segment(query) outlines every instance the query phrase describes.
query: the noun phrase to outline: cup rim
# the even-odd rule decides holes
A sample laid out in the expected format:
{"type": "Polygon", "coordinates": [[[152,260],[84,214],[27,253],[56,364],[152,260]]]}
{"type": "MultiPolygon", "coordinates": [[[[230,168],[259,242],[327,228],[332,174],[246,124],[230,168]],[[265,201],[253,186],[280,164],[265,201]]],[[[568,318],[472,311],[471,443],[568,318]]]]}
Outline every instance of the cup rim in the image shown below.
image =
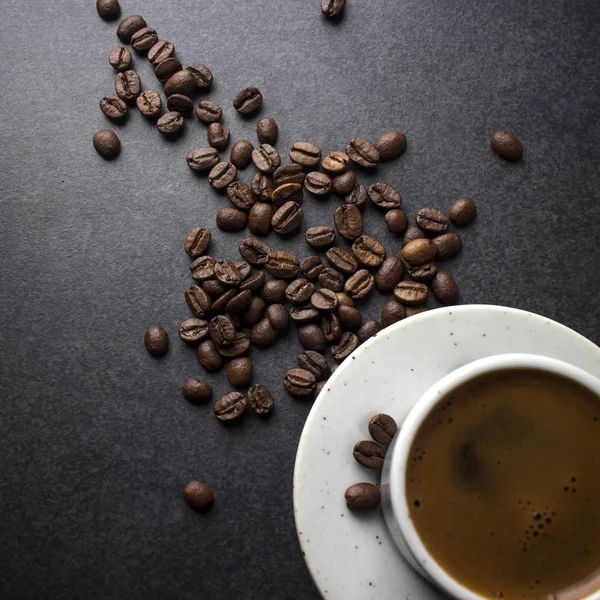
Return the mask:
{"type": "MultiPolygon", "coordinates": [[[[427,550],[410,517],[410,510],[407,499],[405,478],[409,453],[416,435],[425,419],[442,398],[454,389],[480,375],[508,369],[533,369],[557,374],[579,383],[600,397],[600,380],[581,368],[557,359],[531,354],[502,354],[478,359],[453,371],[431,386],[417,402],[403,423],[388,454],[386,466],[389,474],[389,513],[394,522],[394,527],[400,534],[405,544],[398,545],[402,552],[408,549],[410,556],[405,556],[414,567],[413,561],[425,575],[441,589],[459,600],[489,600],[462,585],[447,572],[443,568],[427,550]]],[[[600,600],[600,588],[584,597],[580,600],[600,600]]]]}

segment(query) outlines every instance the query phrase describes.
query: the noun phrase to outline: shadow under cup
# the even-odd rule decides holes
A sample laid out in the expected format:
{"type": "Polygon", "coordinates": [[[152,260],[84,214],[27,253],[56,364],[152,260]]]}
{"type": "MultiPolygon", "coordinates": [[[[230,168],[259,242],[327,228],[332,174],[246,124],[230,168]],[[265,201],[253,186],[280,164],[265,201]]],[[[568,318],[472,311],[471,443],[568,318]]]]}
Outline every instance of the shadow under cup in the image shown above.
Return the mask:
{"type": "Polygon", "coordinates": [[[510,599],[600,600],[600,381],[585,371],[558,360],[538,356],[513,354],[484,358],[452,372],[429,389],[413,408],[388,451],[382,477],[383,508],[388,528],[404,557],[418,572],[453,597],[463,600],[510,599]]]}

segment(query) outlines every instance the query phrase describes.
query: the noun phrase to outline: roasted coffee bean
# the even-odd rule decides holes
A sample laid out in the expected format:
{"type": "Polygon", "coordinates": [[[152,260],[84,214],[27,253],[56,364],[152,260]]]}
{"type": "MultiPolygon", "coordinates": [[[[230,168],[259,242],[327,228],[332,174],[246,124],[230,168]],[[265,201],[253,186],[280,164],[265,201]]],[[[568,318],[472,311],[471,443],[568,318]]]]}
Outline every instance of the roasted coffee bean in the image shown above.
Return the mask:
{"type": "Polygon", "coordinates": [[[366,514],[375,510],[380,506],[381,496],[379,489],[374,485],[370,483],[358,483],[351,486],[346,490],[345,495],[346,505],[350,511],[359,514],[366,514]]]}
{"type": "Polygon", "coordinates": [[[354,189],[356,181],[356,174],[352,171],[347,171],[343,173],[332,178],[331,189],[334,194],[341,196],[345,196],[351,192],[354,189]]]}
{"type": "Polygon", "coordinates": [[[307,229],[305,236],[306,242],[312,247],[317,249],[326,248],[332,245],[335,240],[335,232],[333,228],[328,226],[314,226],[307,229]]]}
{"type": "Polygon", "coordinates": [[[327,377],[329,373],[329,366],[326,358],[320,353],[311,350],[307,350],[302,352],[298,358],[298,363],[299,367],[312,373],[318,381],[319,380],[327,377]]]}
{"type": "Polygon", "coordinates": [[[185,251],[189,256],[198,257],[205,254],[211,240],[211,234],[209,230],[203,227],[194,227],[187,235],[184,246],[185,251]]]}
{"type": "Polygon", "coordinates": [[[237,332],[233,341],[230,345],[219,347],[219,352],[223,357],[228,359],[235,358],[247,355],[250,349],[250,342],[248,336],[242,332],[237,332]]]}
{"type": "Polygon", "coordinates": [[[228,232],[239,232],[246,228],[248,220],[248,213],[233,207],[223,207],[217,211],[216,220],[217,227],[223,231],[228,232]]]}
{"type": "Polygon", "coordinates": [[[286,184],[296,184],[303,185],[305,177],[304,168],[299,164],[294,163],[280,166],[273,174],[273,180],[276,187],[279,187],[286,184]]]}
{"type": "Polygon", "coordinates": [[[226,312],[232,315],[239,315],[245,311],[248,307],[250,303],[252,296],[252,292],[248,290],[240,292],[234,297],[230,300],[226,306],[226,312]]]}
{"type": "Polygon", "coordinates": [[[168,96],[175,94],[180,94],[191,98],[193,96],[196,89],[196,79],[190,71],[185,68],[174,73],[165,84],[164,89],[165,95],[168,96]]]}
{"type": "Polygon", "coordinates": [[[375,283],[378,290],[382,293],[391,293],[399,282],[403,279],[405,270],[403,261],[398,256],[390,256],[385,259],[379,268],[375,276],[375,283]]]}
{"type": "MultiPolygon", "coordinates": [[[[212,298],[218,298],[227,292],[227,288],[221,283],[215,279],[207,280],[202,282],[202,287],[208,294],[212,298]]],[[[213,264],[213,278],[214,276],[214,262],[213,264]]]]}
{"type": "Polygon", "coordinates": [[[284,330],[288,328],[290,320],[289,314],[287,310],[283,304],[272,304],[268,306],[266,311],[266,315],[272,327],[277,330],[284,330]]]}
{"type": "Polygon", "coordinates": [[[323,264],[321,258],[317,256],[309,256],[303,260],[300,264],[299,270],[301,274],[309,280],[313,280],[317,279],[320,274],[323,270],[323,264]]]}
{"type": "Polygon", "coordinates": [[[210,297],[202,287],[195,285],[185,291],[185,299],[192,313],[198,318],[203,318],[207,315],[211,308],[212,303],[210,297]]]}
{"type": "Polygon", "coordinates": [[[302,278],[298,278],[291,282],[286,289],[286,298],[293,304],[300,305],[306,303],[312,296],[315,290],[314,285],[306,279],[302,278]]]}
{"type": "Polygon", "coordinates": [[[130,68],[132,60],[131,54],[129,50],[121,47],[117,47],[110,53],[109,58],[109,62],[114,69],[121,72],[126,71],[130,68]]]}
{"type": "Polygon", "coordinates": [[[189,152],[186,158],[187,163],[190,169],[197,172],[209,170],[219,162],[219,155],[217,150],[209,147],[195,149],[189,152]]]}
{"type": "Polygon", "coordinates": [[[339,302],[336,293],[328,289],[324,288],[314,292],[310,298],[312,306],[321,312],[331,312],[337,309],[339,302]]]}
{"type": "Polygon", "coordinates": [[[256,384],[249,389],[247,394],[249,403],[254,412],[258,415],[263,416],[269,415],[273,409],[274,403],[272,395],[266,386],[262,384],[256,384]]]}
{"type": "Polygon", "coordinates": [[[338,232],[343,238],[352,243],[363,234],[363,220],[361,212],[355,205],[346,204],[336,208],[334,212],[334,223],[338,232]]]}
{"type": "Polygon", "coordinates": [[[210,373],[214,373],[220,370],[224,363],[223,358],[219,352],[216,343],[211,339],[207,339],[200,343],[197,350],[197,359],[206,371],[210,373]]]}
{"type": "Polygon", "coordinates": [[[111,130],[104,129],[97,132],[93,138],[93,143],[94,147],[100,156],[106,160],[111,160],[117,156],[120,152],[121,146],[120,140],[115,132],[111,130]]]}
{"type": "Polygon", "coordinates": [[[225,259],[217,261],[214,266],[214,271],[216,279],[226,287],[237,287],[243,279],[243,277],[240,271],[232,261],[225,259]]]}
{"type": "Polygon", "coordinates": [[[256,203],[256,198],[250,187],[245,183],[241,181],[233,181],[227,188],[227,195],[231,202],[238,208],[242,210],[248,210],[256,203]]]}
{"type": "Polygon", "coordinates": [[[438,251],[437,247],[430,239],[424,238],[420,238],[409,242],[404,246],[401,253],[404,260],[410,265],[417,265],[426,263],[432,261],[435,257],[438,251]]]}
{"type": "Polygon", "coordinates": [[[144,336],[144,344],[148,352],[155,357],[161,357],[167,353],[169,346],[168,334],[164,328],[159,326],[152,326],[147,329],[144,336]]]}
{"type": "Polygon", "coordinates": [[[262,288],[264,284],[265,280],[265,276],[264,272],[260,271],[261,272],[254,273],[247,277],[239,286],[239,290],[242,291],[248,290],[252,292],[259,292],[262,288]]]}
{"type": "Polygon", "coordinates": [[[289,153],[289,158],[294,162],[306,168],[312,168],[317,166],[321,159],[321,151],[319,147],[309,142],[296,142],[292,147],[289,153]]]}
{"type": "Polygon", "coordinates": [[[297,332],[298,338],[302,346],[306,350],[313,350],[321,353],[326,349],[327,341],[323,330],[318,326],[314,324],[306,324],[299,327],[297,332]]]}
{"type": "Polygon", "coordinates": [[[277,141],[278,135],[278,127],[276,121],[268,117],[259,119],[256,128],[258,140],[262,144],[274,145],[277,141]]]}
{"type": "Polygon", "coordinates": [[[314,398],[317,398],[323,390],[327,384],[327,381],[318,381],[315,386],[314,394],[314,398]]]}
{"type": "Polygon", "coordinates": [[[117,122],[123,120],[128,112],[127,105],[116,95],[111,94],[102,98],[100,102],[100,108],[104,115],[110,119],[117,122]]]}
{"type": "Polygon", "coordinates": [[[269,234],[271,230],[271,222],[273,215],[273,209],[272,205],[266,202],[256,202],[251,208],[248,215],[248,226],[250,230],[254,235],[265,236],[269,234]]]}
{"type": "Polygon", "coordinates": [[[416,213],[416,221],[419,227],[424,231],[437,234],[444,233],[448,228],[449,220],[447,215],[438,209],[430,208],[423,208],[416,213]]]}
{"type": "Polygon", "coordinates": [[[184,118],[179,112],[168,112],[158,119],[157,124],[157,128],[160,133],[166,136],[175,136],[182,131],[184,124],[184,118]]]}
{"type": "Polygon", "coordinates": [[[252,151],[252,160],[256,168],[261,172],[267,174],[271,174],[280,166],[281,162],[279,154],[275,148],[268,144],[262,144],[260,147],[256,148],[252,151]]]}
{"type": "Polygon", "coordinates": [[[445,260],[452,258],[458,254],[459,254],[462,248],[462,240],[456,233],[447,233],[436,237],[432,240],[438,249],[437,256],[438,259],[445,260]]]}
{"type": "Polygon", "coordinates": [[[209,145],[218,150],[222,151],[226,149],[229,143],[230,135],[229,129],[225,127],[219,122],[209,124],[207,135],[209,145]]]}
{"type": "Polygon", "coordinates": [[[332,354],[335,359],[342,361],[350,355],[359,345],[360,341],[357,335],[352,332],[346,332],[342,335],[338,344],[332,346],[331,349],[332,354]]]}
{"type": "Polygon", "coordinates": [[[287,281],[280,279],[272,279],[266,281],[262,289],[261,294],[262,297],[267,304],[281,303],[285,302],[286,298],[285,293],[288,285],[287,281]]]}
{"type": "Polygon", "coordinates": [[[117,35],[122,42],[126,44],[130,43],[132,35],[146,26],[145,20],[140,15],[133,15],[125,18],[118,26],[117,35]]]}
{"type": "Polygon", "coordinates": [[[370,294],[375,284],[375,278],[365,269],[361,269],[351,276],[349,278],[345,283],[344,290],[353,300],[359,300],[364,298],[369,294],[370,294]]]}
{"type": "Polygon", "coordinates": [[[343,274],[336,269],[330,268],[324,268],[318,276],[318,280],[321,287],[332,291],[336,293],[341,292],[344,288],[345,279],[343,274]]]}
{"type": "Polygon", "coordinates": [[[236,267],[240,272],[242,276],[242,280],[244,280],[251,274],[252,270],[251,266],[247,261],[243,260],[240,260],[234,263],[236,267]]]}
{"type": "Polygon", "coordinates": [[[197,405],[207,405],[212,399],[213,392],[210,384],[202,381],[198,378],[189,378],[184,383],[182,387],[182,393],[185,399],[192,404],[197,405]]]}
{"type": "Polygon", "coordinates": [[[419,305],[415,306],[407,306],[406,309],[406,316],[408,319],[408,317],[416,315],[429,310],[426,306],[422,305],[419,305]]]}
{"type": "Polygon", "coordinates": [[[189,343],[195,343],[205,339],[209,332],[207,320],[192,317],[181,322],[178,329],[179,336],[182,341],[189,343]]]}
{"type": "Polygon", "coordinates": [[[370,419],[368,427],[371,437],[378,443],[385,446],[389,445],[392,441],[398,430],[397,424],[393,418],[385,414],[377,414],[370,419]]]}
{"type": "Polygon", "coordinates": [[[372,337],[376,336],[383,328],[381,324],[375,320],[365,320],[357,332],[357,334],[361,344],[365,342],[372,337]]]}
{"type": "Polygon", "coordinates": [[[209,487],[205,484],[198,481],[190,481],[185,487],[183,493],[184,499],[192,509],[203,513],[209,511],[214,502],[214,497],[209,487]]]}
{"type": "Polygon", "coordinates": [[[235,142],[231,149],[230,156],[230,162],[235,165],[239,169],[245,169],[250,163],[252,159],[252,153],[254,149],[253,145],[247,140],[240,140],[235,142]]]}
{"type": "Polygon", "coordinates": [[[394,297],[403,304],[410,306],[424,304],[427,299],[429,292],[428,287],[423,283],[412,281],[403,281],[398,284],[394,291],[394,297]]]}
{"type": "Polygon", "coordinates": [[[523,150],[523,146],[517,137],[513,132],[505,131],[497,131],[492,134],[490,141],[492,149],[500,156],[505,159],[511,161],[517,161],[522,158],[523,150]]]}
{"type": "Polygon", "coordinates": [[[376,147],[368,140],[361,138],[353,138],[348,144],[346,148],[346,152],[352,161],[365,168],[374,168],[380,160],[380,156],[376,147]]]}
{"type": "Polygon", "coordinates": [[[303,203],[303,188],[300,184],[294,183],[290,183],[288,184],[284,184],[278,187],[273,190],[272,199],[273,204],[277,207],[280,207],[288,201],[292,201],[300,205],[303,203]]]}
{"type": "Polygon", "coordinates": [[[167,98],[167,107],[169,111],[178,112],[187,118],[191,117],[193,113],[193,103],[191,99],[187,96],[180,94],[173,94],[167,98]]]}
{"type": "Polygon", "coordinates": [[[326,260],[331,266],[345,275],[352,275],[358,268],[358,262],[352,254],[344,249],[335,246],[326,252],[326,260]]]}
{"type": "Polygon", "coordinates": [[[274,250],[269,254],[265,265],[268,272],[274,277],[282,279],[291,279],[297,276],[299,266],[299,258],[293,254],[283,251],[274,250]]]}
{"type": "Polygon", "coordinates": [[[238,357],[240,358],[235,358],[228,363],[226,369],[227,377],[231,385],[235,388],[243,389],[249,387],[252,377],[252,363],[250,359],[246,357],[238,357]]]}
{"type": "Polygon", "coordinates": [[[274,328],[268,318],[264,318],[254,325],[249,332],[249,338],[251,343],[256,347],[260,349],[265,349],[275,344],[278,340],[280,336],[280,331],[274,328]]]}
{"type": "Polygon", "coordinates": [[[387,212],[385,216],[385,220],[387,227],[390,232],[397,234],[403,234],[407,230],[408,224],[408,218],[406,214],[403,210],[399,209],[392,209],[387,212]]]}
{"type": "Polygon", "coordinates": [[[424,232],[420,228],[413,226],[409,226],[406,230],[403,237],[403,246],[407,245],[410,242],[419,239],[425,238],[424,232]]]}
{"type": "Polygon", "coordinates": [[[360,311],[353,307],[343,305],[338,307],[337,314],[342,327],[350,331],[355,331],[359,329],[363,321],[363,317],[360,311]]]}
{"type": "Polygon", "coordinates": [[[136,105],[141,114],[150,119],[155,119],[159,117],[162,109],[162,101],[160,95],[154,90],[144,90],[136,99],[136,105]]]}
{"type": "Polygon", "coordinates": [[[354,303],[350,296],[344,292],[337,292],[336,294],[338,298],[339,304],[341,306],[345,306],[354,307],[354,303]]]}
{"type": "Polygon", "coordinates": [[[165,84],[169,79],[174,74],[182,69],[181,63],[179,59],[175,57],[171,57],[157,64],[155,70],[155,75],[161,84],[165,84]]]}
{"type": "Polygon", "coordinates": [[[197,281],[202,282],[214,279],[214,271],[215,259],[209,256],[198,256],[190,265],[191,276],[197,281]]]}
{"type": "Polygon", "coordinates": [[[263,97],[260,91],[256,87],[250,86],[252,87],[247,87],[239,91],[234,98],[233,104],[236,111],[245,116],[251,115],[258,111],[262,105],[263,97]]]}
{"type": "Polygon", "coordinates": [[[209,183],[213,188],[218,190],[225,189],[237,178],[237,168],[231,163],[223,161],[214,166],[209,173],[208,178],[209,183]]]}
{"type": "Polygon", "coordinates": [[[384,328],[401,320],[406,317],[406,308],[396,300],[390,300],[384,304],[381,313],[381,322],[384,328]]]}
{"type": "Polygon", "coordinates": [[[356,239],[352,246],[352,252],[356,259],[363,265],[367,267],[376,268],[380,266],[386,257],[386,251],[384,247],[381,243],[367,235],[363,235],[356,239]]]}
{"type": "Polygon", "coordinates": [[[383,210],[398,209],[402,206],[402,199],[399,193],[390,185],[382,182],[378,182],[371,185],[368,190],[369,199],[371,200],[374,205],[383,210]]]}
{"type": "Polygon", "coordinates": [[[329,344],[334,344],[338,342],[342,335],[342,328],[339,319],[335,313],[327,313],[322,316],[320,324],[322,330],[325,336],[326,342],[329,344]]]}
{"type": "Polygon", "coordinates": [[[149,27],[145,27],[135,32],[131,37],[130,42],[131,45],[137,52],[144,53],[148,52],[151,47],[158,41],[158,36],[155,30],[149,27]]]}
{"type": "Polygon", "coordinates": [[[365,440],[357,443],[354,447],[353,453],[355,460],[364,466],[371,469],[380,470],[382,469],[385,457],[385,450],[378,444],[369,440],[365,440]]]}
{"type": "Polygon", "coordinates": [[[331,192],[332,186],[332,182],[329,176],[323,173],[315,171],[309,173],[306,176],[304,183],[305,188],[314,195],[319,196],[326,196],[331,192]]]}
{"type": "Polygon", "coordinates": [[[111,21],[116,19],[120,16],[121,10],[118,0],[96,0],[96,8],[98,13],[101,18],[107,21],[111,21]]]}
{"type": "Polygon", "coordinates": [[[291,368],[286,374],[283,381],[283,384],[286,390],[293,396],[297,398],[302,398],[309,397],[313,395],[316,382],[315,376],[309,371],[299,368],[291,368]]]}
{"type": "Polygon", "coordinates": [[[222,117],[222,109],[217,103],[207,100],[200,101],[196,110],[196,115],[199,120],[204,123],[207,124],[215,123],[220,121],[222,117]]]}
{"type": "Polygon", "coordinates": [[[367,200],[368,196],[368,192],[366,187],[362,184],[356,186],[345,198],[346,204],[356,206],[359,210],[363,210],[367,200]]]}
{"type": "Polygon", "coordinates": [[[208,67],[201,63],[193,63],[188,65],[187,69],[194,77],[196,81],[196,85],[198,89],[205,90],[209,89],[212,85],[213,81],[213,75],[211,71],[208,67]]]}
{"type": "Polygon", "coordinates": [[[252,189],[260,202],[271,202],[274,188],[273,187],[273,181],[270,176],[259,172],[253,178],[251,184],[252,189]]]}
{"type": "Polygon", "coordinates": [[[297,325],[301,325],[311,323],[317,320],[320,316],[318,311],[313,307],[309,305],[301,307],[292,307],[289,312],[291,320],[297,325]]]}
{"type": "Polygon", "coordinates": [[[247,400],[244,395],[238,392],[231,392],[218,400],[214,406],[213,411],[218,420],[222,422],[230,422],[240,418],[246,410],[247,404],[247,400]]]}
{"type": "Polygon", "coordinates": [[[460,198],[455,200],[450,209],[448,214],[451,221],[458,227],[462,227],[466,226],[472,222],[476,215],[476,206],[473,200],[466,198],[460,198]]]}
{"type": "Polygon", "coordinates": [[[432,289],[433,293],[440,303],[447,305],[456,304],[458,297],[458,288],[456,283],[452,276],[446,272],[442,271],[438,271],[432,283],[432,289]]]}
{"type": "Polygon", "coordinates": [[[323,14],[327,17],[333,20],[338,20],[342,17],[345,5],[346,0],[321,0],[321,9],[323,14]]]}
{"type": "Polygon", "coordinates": [[[173,56],[175,52],[175,48],[173,43],[167,41],[159,40],[149,49],[147,57],[151,64],[155,66],[173,56]]]}
{"type": "Polygon", "coordinates": [[[271,250],[271,249],[266,243],[254,238],[246,238],[240,243],[239,252],[243,259],[247,261],[251,265],[255,266],[264,265],[271,250]]]}
{"type": "Polygon", "coordinates": [[[408,265],[408,272],[411,278],[416,281],[424,282],[429,281],[434,278],[437,272],[437,267],[434,262],[430,262],[419,265],[408,265]]]}
{"type": "Polygon", "coordinates": [[[405,134],[399,131],[392,131],[384,134],[378,138],[374,145],[379,152],[381,161],[387,161],[397,157],[404,153],[406,149],[406,138],[405,134]]]}
{"type": "Polygon", "coordinates": [[[343,173],[348,169],[349,161],[348,155],[343,152],[332,152],[327,154],[323,160],[321,165],[324,170],[332,174],[337,175],[343,173]]]}
{"type": "Polygon", "coordinates": [[[290,235],[296,232],[302,223],[304,216],[303,210],[296,202],[288,201],[284,205],[277,209],[272,218],[271,224],[273,229],[280,235],[290,235]]]}
{"type": "Polygon", "coordinates": [[[257,296],[253,296],[246,312],[242,317],[242,323],[244,327],[252,327],[262,319],[264,315],[265,311],[265,303],[263,299],[257,296]]]}

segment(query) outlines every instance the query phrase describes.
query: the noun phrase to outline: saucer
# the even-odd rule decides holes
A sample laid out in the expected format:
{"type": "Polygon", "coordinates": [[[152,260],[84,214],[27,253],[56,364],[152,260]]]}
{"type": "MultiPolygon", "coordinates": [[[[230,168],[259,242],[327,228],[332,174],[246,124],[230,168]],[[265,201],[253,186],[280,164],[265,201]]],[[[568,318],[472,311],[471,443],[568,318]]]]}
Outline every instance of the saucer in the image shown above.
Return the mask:
{"type": "Polygon", "coordinates": [[[535,314],[504,307],[480,305],[467,305],[438,309],[419,314],[388,327],[362,345],[337,369],[316,401],[305,424],[297,452],[294,476],[294,508],[297,531],[303,554],[312,577],[323,598],[330,600],[443,600],[447,596],[431,586],[406,563],[387,531],[381,509],[363,517],[355,515],[346,508],[344,493],[348,486],[358,482],[379,483],[379,475],[359,465],[352,456],[353,445],[360,440],[369,439],[368,422],[374,414],[383,412],[393,416],[400,425],[414,404],[433,383],[457,368],[479,358],[504,353],[531,353],[560,359],[583,368],[600,379],[600,348],[568,327],[535,314]]]}

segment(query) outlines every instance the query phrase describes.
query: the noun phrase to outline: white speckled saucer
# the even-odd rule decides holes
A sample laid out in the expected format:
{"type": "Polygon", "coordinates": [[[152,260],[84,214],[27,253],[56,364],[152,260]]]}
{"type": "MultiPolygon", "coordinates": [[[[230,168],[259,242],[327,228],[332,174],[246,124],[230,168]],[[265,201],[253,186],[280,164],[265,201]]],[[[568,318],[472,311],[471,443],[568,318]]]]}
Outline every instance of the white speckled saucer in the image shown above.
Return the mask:
{"type": "Polygon", "coordinates": [[[367,426],[371,416],[380,412],[390,414],[400,424],[416,401],[430,385],[451,371],[478,358],[504,353],[532,353],[562,359],[600,377],[600,348],[572,330],[546,318],[519,310],[494,306],[469,305],[435,310],[417,315],[389,327],[357,349],[333,375],[317,400],[306,422],[298,448],[294,478],[294,501],[296,525],[303,554],[314,581],[324,598],[334,600],[440,600],[446,597],[423,580],[403,559],[387,532],[381,510],[362,518],[350,513],[345,505],[344,492],[349,485],[363,481],[378,483],[378,475],[362,467],[353,459],[352,448],[357,441],[369,438],[367,426]]]}

